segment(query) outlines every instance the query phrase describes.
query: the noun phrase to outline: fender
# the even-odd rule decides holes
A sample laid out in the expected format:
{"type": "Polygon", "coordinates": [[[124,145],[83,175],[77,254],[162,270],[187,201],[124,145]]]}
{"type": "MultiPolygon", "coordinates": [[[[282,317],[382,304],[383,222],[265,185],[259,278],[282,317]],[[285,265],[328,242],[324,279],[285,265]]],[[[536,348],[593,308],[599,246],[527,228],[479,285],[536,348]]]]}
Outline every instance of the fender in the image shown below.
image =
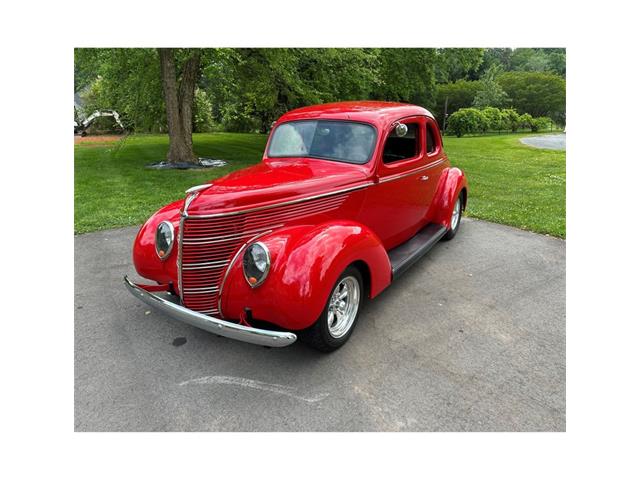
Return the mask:
{"type": "Polygon", "coordinates": [[[160,209],[145,222],[139,231],[134,241],[133,250],[133,262],[136,270],[140,276],[153,280],[159,283],[167,284],[177,279],[177,262],[178,248],[174,248],[166,259],[162,260],[158,257],[155,248],[155,235],[158,224],[163,221],[169,221],[174,225],[175,243],[178,239],[180,219],[180,212],[185,200],[179,200],[168,205],[160,209]]]}
{"type": "Polygon", "coordinates": [[[351,221],[333,221],[321,224],[285,227],[264,235],[257,239],[268,247],[271,263],[269,273],[264,283],[252,289],[245,280],[242,267],[242,258],[246,245],[238,252],[230,266],[222,286],[220,307],[225,318],[244,319],[244,308],[250,308],[255,319],[267,321],[286,329],[301,330],[313,324],[321,313],[333,287],[339,276],[350,264],[357,262],[362,271],[368,295],[372,299],[391,283],[391,265],[387,254],[379,238],[367,226],[351,221]]]}
{"type": "Polygon", "coordinates": [[[439,181],[434,199],[429,208],[427,218],[432,219],[431,222],[440,224],[450,228],[451,217],[455,201],[463,188],[465,192],[463,203],[463,210],[466,209],[467,191],[467,180],[462,170],[456,167],[449,167],[443,171],[439,181]]]}

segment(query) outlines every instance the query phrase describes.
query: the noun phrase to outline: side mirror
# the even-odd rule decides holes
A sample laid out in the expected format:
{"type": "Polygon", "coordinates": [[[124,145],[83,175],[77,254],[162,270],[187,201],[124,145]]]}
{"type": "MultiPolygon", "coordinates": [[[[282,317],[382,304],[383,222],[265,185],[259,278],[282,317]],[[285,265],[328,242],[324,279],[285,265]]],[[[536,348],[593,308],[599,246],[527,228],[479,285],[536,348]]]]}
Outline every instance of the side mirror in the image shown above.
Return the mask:
{"type": "Polygon", "coordinates": [[[408,130],[408,126],[402,123],[398,123],[395,127],[395,134],[399,137],[403,137],[407,134],[408,130]]]}

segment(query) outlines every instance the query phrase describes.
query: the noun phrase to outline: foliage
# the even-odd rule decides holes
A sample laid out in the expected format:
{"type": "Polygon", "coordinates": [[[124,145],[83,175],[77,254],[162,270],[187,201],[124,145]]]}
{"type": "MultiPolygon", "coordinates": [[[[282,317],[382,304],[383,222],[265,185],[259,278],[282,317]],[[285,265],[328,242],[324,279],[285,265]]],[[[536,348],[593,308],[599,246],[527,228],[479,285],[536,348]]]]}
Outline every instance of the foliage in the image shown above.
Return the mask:
{"type": "Polygon", "coordinates": [[[478,48],[446,48],[436,50],[436,80],[440,83],[454,82],[458,80],[467,80],[470,76],[474,76],[482,64],[484,56],[484,49],[478,48]]]}
{"type": "Polygon", "coordinates": [[[499,131],[506,129],[504,118],[501,110],[497,108],[493,107],[484,107],[481,111],[487,122],[488,130],[500,132],[499,131]]]}
{"type": "Polygon", "coordinates": [[[501,72],[501,68],[496,65],[492,65],[484,74],[480,81],[480,88],[474,98],[473,103],[474,106],[479,108],[488,107],[501,107],[507,104],[510,100],[507,94],[496,80],[497,75],[501,72]]]}
{"type": "Polygon", "coordinates": [[[548,116],[558,123],[564,124],[565,116],[566,83],[564,79],[557,75],[547,73],[531,72],[519,72],[514,71],[502,73],[497,77],[497,81],[512,100],[512,105],[519,113],[528,113],[535,117],[548,116]]]}
{"type": "Polygon", "coordinates": [[[547,130],[553,127],[553,121],[548,117],[537,117],[539,118],[534,118],[531,124],[531,128],[532,132],[536,132],[540,131],[547,130]]]}
{"type": "MultiPolygon", "coordinates": [[[[445,101],[450,114],[461,108],[513,106],[520,114],[529,113],[534,117],[547,115],[560,123],[564,123],[565,49],[507,49],[337,48],[218,48],[201,50],[202,68],[197,84],[211,102],[213,123],[224,129],[236,131],[267,131],[273,121],[284,112],[305,105],[337,101],[369,99],[412,102],[430,108],[442,124],[445,101]],[[513,100],[510,104],[503,93],[513,100]]],[[[88,98],[87,103],[100,108],[118,110],[128,128],[140,132],[166,132],[166,119],[158,55],[156,49],[76,49],[74,53],[75,91],[88,98]]],[[[186,49],[176,49],[178,76],[186,58],[186,49]]]]}
{"type": "Polygon", "coordinates": [[[472,133],[486,131],[488,127],[488,122],[480,110],[473,108],[462,108],[453,113],[448,119],[447,126],[447,131],[451,130],[458,138],[467,133],[472,133]]]}
{"type": "MultiPolygon", "coordinates": [[[[163,131],[166,126],[158,57],[154,49],[99,49],[88,54],[83,51],[76,56],[91,59],[88,63],[96,66],[95,77],[90,83],[81,87],[89,87],[88,97],[88,103],[91,107],[90,113],[96,109],[108,109],[118,111],[124,124],[128,128],[140,131],[163,131]]],[[[82,62],[77,62],[77,69],[89,68],[82,62]]]]}
{"type": "Polygon", "coordinates": [[[537,131],[547,129],[551,127],[553,123],[548,117],[534,118],[528,113],[520,115],[513,109],[500,109],[493,107],[486,107],[482,109],[470,108],[460,109],[450,116],[447,125],[447,133],[452,133],[459,137],[469,134],[485,133],[489,131],[498,132],[505,130],[516,132],[522,129],[537,131]]]}
{"type": "MultiPolygon", "coordinates": [[[[194,148],[198,155],[229,160],[229,166],[207,170],[147,170],[143,166],[165,158],[169,139],[163,135],[133,135],[120,144],[100,145],[78,144],[75,148],[75,232],[80,233],[143,223],[153,212],[168,203],[184,197],[184,190],[230,172],[259,162],[266,142],[266,135],[222,133],[194,134],[194,148]]],[[[522,145],[515,135],[490,136],[446,139],[445,149],[453,165],[463,168],[471,184],[466,215],[561,237],[565,236],[565,152],[529,148],[522,145]]]]}
{"type": "Polygon", "coordinates": [[[194,99],[194,117],[193,121],[194,127],[194,131],[199,133],[210,132],[214,129],[214,123],[212,110],[213,110],[212,104],[206,92],[201,89],[196,89],[194,99]]]}
{"type": "Polygon", "coordinates": [[[528,129],[533,130],[533,125],[534,121],[533,117],[530,114],[526,113],[521,115],[520,116],[519,120],[520,126],[519,124],[520,128],[528,129]]]}
{"type": "Polygon", "coordinates": [[[566,56],[565,49],[561,48],[523,48],[517,49],[501,48],[485,49],[482,67],[478,70],[482,73],[493,65],[498,65],[506,71],[546,72],[565,77],[566,73],[566,56]]]}
{"type": "Polygon", "coordinates": [[[515,133],[520,127],[521,123],[520,116],[516,110],[509,108],[511,109],[503,109],[502,112],[503,120],[505,127],[515,133]]]}
{"type": "Polygon", "coordinates": [[[448,113],[450,114],[461,108],[467,108],[472,106],[474,99],[481,87],[481,83],[477,81],[459,80],[455,82],[439,85],[437,87],[436,101],[433,113],[440,121],[441,125],[446,104],[448,113]]]}

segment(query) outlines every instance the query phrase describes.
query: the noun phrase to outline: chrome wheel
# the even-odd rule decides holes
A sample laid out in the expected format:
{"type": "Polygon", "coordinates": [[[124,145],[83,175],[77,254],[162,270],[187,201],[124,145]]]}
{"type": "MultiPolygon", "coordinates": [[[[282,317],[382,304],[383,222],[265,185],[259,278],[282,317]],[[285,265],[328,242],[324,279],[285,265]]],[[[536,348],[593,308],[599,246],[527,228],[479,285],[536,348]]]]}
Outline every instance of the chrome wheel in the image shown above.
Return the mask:
{"type": "Polygon", "coordinates": [[[454,206],[454,207],[451,218],[451,230],[455,231],[457,227],[460,220],[461,212],[461,201],[460,197],[458,197],[454,206]]]}
{"type": "Polygon", "coordinates": [[[357,315],[360,301],[360,286],[358,280],[352,276],[347,276],[340,281],[336,286],[330,298],[327,315],[327,321],[329,333],[333,338],[342,338],[351,328],[357,315]]]}

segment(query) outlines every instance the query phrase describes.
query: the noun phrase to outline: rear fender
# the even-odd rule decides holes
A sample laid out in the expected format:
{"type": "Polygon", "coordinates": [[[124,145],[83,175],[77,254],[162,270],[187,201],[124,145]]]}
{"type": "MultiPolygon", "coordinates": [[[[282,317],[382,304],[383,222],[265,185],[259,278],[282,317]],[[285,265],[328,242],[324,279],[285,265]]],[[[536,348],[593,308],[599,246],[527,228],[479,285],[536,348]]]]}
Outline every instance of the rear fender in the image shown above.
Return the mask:
{"type": "Polygon", "coordinates": [[[334,221],[316,225],[305,225],[282,228],[256,239],[268,246],[271,262],[271,266],[266,280],[259,287],[251,288],[244,278],[242,267],[243,250],[239,252],[229,270],[222,286],[221,299],[221,308],[225,318],[243,318],[245,308],[250,308],[254,319],[264,320],[287,329],[300,330],[308,327],[315,322],[323,310],[332,288],[341,273],[354,262],[366,265],[370,297],[374,297],[390,284],[391,278],[391,268],[388,256],[378,237],[364,225],[349,221],[334,221]]]}
{"type": "MultiPolygon", "coordinates": [[[[434,199],[429,210],[428,217],[433,223],[437,223],[446,226],[446,228],[450,228],[451,217],[456,199],[462,190],[467,190],[467,181],[465,175],[459,168],[453,167],[446,169],[441,176],[439,182],[434,199]]],[[[466,209],[466,193],[464,199],[463,209],[466,209]]]]}

